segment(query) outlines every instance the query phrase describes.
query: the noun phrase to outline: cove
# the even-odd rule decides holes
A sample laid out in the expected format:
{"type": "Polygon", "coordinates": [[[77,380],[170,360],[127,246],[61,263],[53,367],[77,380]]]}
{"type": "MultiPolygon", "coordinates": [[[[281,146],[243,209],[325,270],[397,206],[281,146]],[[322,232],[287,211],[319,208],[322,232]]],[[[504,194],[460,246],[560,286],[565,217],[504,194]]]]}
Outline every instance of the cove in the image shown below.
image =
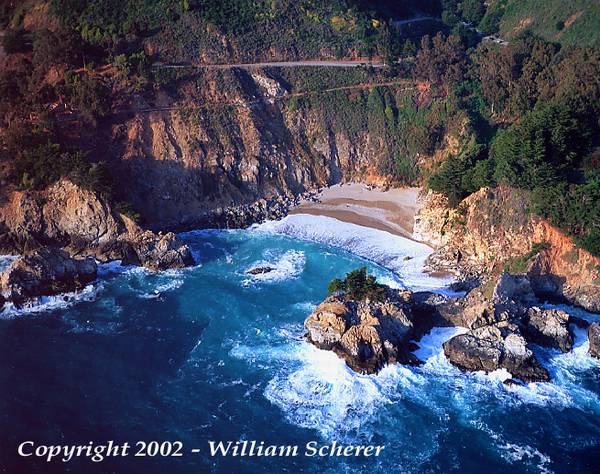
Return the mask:
{"type": "MultiPolygon", "coordinates": [[[[68,465],[73,472],[285,472],[482,472],[594,472],[600,468],[600,456],[596,447],[600,439],[600,364],[588,356],[585,334],[576,331],[575,349],[568,354],[536,347],[537,355],[552,374],[552,382],[507,387],[494,375],[462,373],[446,361],[440,346],[457,329],[437,328],[419,342],[418,357],[426,362],[421,367],[388,366],[376,375],[358,375],[333,354],[315,349],[304,340],[303,320],[325,296],[328,281],[364,264],[382,281],[419,288],[444,289],[446,282],[421,273],[418,262],[424,256],[413,241],[390,240],[389,233],[373,234],[347,224],[335,228],[320,218],[299,217],[240,231],[196,231],[180,236],[193,250],[198,265],[188,269],[155,274],[142,269],[104,265],[97,283],[68,302],[57,298],[24,313],[6,312],[0,320],[0,412],[2,416],[1,443],[13,447],[14,456],[2,461],[3,467],[26,466],[29,472],[63,472],[64,466],[36,459],[18,460],[15,448],[26,439],[46,445],[146,441],[181,441],[186,449],[198,448],[201,452],[174,459],[156,457],[107,459],[98,465],[77,458],[68,465]],[[253,440],[269,445],[352,445],[385,445],[379,457],[210,457],[208,441],[253,440]],[[248,269],[266,265],[275,269],[267,274],[248,275],[248,269]]],[[[578,315],[597,320],[596,316],[567,307],[578,315]]]]}

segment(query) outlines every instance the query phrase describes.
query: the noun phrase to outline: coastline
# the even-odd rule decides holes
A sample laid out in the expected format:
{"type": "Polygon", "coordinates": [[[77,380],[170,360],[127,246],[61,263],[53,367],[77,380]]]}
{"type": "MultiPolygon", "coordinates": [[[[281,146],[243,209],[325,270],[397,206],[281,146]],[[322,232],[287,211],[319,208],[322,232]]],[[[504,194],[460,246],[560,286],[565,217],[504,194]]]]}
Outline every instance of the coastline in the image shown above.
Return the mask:
{"type": "Polygon", "coordinates": [[[292,207],[289,211],[289,215],[302,214],[330,217],[345,222],[388,232],[395,235],[414,240],[413,235],[414,216],[417,210],[417,198],[420,188],[396,188],[384,191],[361,183],[348,183],[346,184],[339,184],[323,189],[312,199],[302,199],[297,206],[292,207]]]}

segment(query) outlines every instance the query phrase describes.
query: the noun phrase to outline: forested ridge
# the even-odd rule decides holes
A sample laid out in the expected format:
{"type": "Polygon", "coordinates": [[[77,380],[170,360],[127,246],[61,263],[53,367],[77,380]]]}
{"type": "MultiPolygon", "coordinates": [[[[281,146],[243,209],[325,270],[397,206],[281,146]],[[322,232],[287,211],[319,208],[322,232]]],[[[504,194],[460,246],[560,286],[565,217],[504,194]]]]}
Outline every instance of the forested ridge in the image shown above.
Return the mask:
{"type": "Polygon", "coordinates": [[[600,179],[598,145],[600,94],[600,65],[594,1],[561,6],[553,1],[542,16],[539,2],[464,0],[378,2],[342,0],[330,1],[225,0],[220,2],[200,0],[63,0],[15,2],[3,0],[0,4],[0,27],[5,55],[0,70],[0,116],[2,120],[0,173],[3,181],[21,189],[41,189],[63,176],[115,199],[110,170],[62,133],[57,115],[63,110],[73,111],[89,130],[103,126],[123,98],[131,95],[152,96],[162,89],[178,92],[186,83],[202,88],[202,73],[153,68],[156,62],[218,62],[280,59],[375,58],[389,65],[384,71],[289,70],[277,74],[296,91],[315,91],[311,96],[290,98],[284,103],[289,112],[318,107],[333,127],[342,127],[349,136],[367,130],[385,139],[386,155],[376,167],[399,183],[423,183],[449,197],[452,206],[484,186],[506,185],[524,190],[531,210],[572,235],[580,246],[600,256],[600,179]],[[336,85],[390,82],[407,79],[427,90],[421,99],[384,87],[324,94],[318,92],[336,85]],[[426,160],[441,148],[448,136],[459,137],[458,147],[444,160],[426,160]],[[440,20],[395,26],[395,22],[426,16],[440,20]],[[484,39],[487,34],[500,35],[507,44],[484,39]],[[527,20],[532,12],[541,14],[539,22],[527,20]]]}

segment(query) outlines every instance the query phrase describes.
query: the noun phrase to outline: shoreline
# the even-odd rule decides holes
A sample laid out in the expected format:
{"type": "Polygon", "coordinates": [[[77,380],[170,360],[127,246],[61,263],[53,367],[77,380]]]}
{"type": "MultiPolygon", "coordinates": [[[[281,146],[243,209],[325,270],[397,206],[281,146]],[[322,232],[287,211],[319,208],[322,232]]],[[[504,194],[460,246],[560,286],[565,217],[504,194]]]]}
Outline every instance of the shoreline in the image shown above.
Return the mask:
{"type": "Polygon", "coordinates": [[[392,234],[416,241],[413,237],[414,216],[417,210],[417,198],[420,188],[396,188],[385,191],[377,189],[362,183],[348,183],[346,184],[339,184],[320,190],[313,200],[302,199],[296,206],[289,209],[289,215],[302,214],[335,218],[340,221],[388,232],[392,234]]]}
{"type": "Polygon", "coordinates": [[[330,217],[343,222],[359,225],[368,228],[383,231],[414,241],[435,250],[430,243],[416,239],[414,235],[414,226],[415,216],[419,207],[417,199],[421,189],[416,187],[393,188],[384,190],[359,182],[353,182],[344,184],[337,184],[320,190],[309,198],[301,198],[298,204],[289,208],[287,215],[305,214],[309,215],[330,217]]]}

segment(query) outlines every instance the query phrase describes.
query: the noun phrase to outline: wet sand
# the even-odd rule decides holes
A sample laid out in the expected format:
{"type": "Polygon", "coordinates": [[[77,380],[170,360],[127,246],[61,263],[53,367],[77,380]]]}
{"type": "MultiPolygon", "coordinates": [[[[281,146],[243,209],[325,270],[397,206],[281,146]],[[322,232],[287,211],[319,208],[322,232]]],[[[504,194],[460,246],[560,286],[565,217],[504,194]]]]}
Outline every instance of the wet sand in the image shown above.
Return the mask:
{"type": "Polygon", "coordinates": [[[297,206],[290,210],[290,214],[305,214],[327,216],[346,222],[389,232],[393,234],[412,239],[414,216],[417,209],[416,201],[419,190],[418,188],[404,188],[385,191],[370,188],[364,184],[350,183],[351,184],[338,185],[325,189],[317,196],[320,202],[303,201],[297,206]]]}

